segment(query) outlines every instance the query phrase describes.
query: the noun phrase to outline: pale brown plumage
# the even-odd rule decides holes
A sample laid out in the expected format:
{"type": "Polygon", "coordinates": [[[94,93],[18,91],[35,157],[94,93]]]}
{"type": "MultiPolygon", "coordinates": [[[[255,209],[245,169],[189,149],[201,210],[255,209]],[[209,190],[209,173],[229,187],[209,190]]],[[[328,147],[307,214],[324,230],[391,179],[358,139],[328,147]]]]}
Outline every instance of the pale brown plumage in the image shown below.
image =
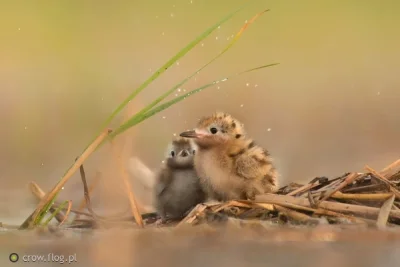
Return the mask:
{"type": "Polygon", "coordinates": [[[179,137],[174,139],[170,144],[167,150],[166,159],[162,167],[157,176],[155,187],[155,205],[157,212],[161,215],[162,219],[178,219],[182,217],[192,208],[205,200],[205,194],[201,187],[200,182],[193,165],[193,158],[195,151],[194,143],[189,139],[179,137]]]}
{"type": "Polygon", "coordinates": [[[194,164],[202,185],[205,191],[210,198],[221,201],[233,199],[254,199],[255,195],[265,193],[274,192],[277,188],[277,177],[278,175],[268,151],[256,145],[253,140],[246,138],[244,129],[242,123],[228,114],[221,112],[217,112],[212,115],[203,118],[199,121],[195,130],[181,133],[181,136],[193,138],[198,148],[195,157],[194,164]]]}

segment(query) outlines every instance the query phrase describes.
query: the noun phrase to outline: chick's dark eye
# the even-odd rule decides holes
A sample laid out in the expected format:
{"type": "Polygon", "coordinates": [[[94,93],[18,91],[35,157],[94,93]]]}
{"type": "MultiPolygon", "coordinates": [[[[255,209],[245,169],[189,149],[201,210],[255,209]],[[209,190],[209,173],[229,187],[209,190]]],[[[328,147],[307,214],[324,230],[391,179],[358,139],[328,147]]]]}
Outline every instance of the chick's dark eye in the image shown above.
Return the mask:
{"type": "Polygon", "coordinates": [[[171,151],[171,156],[174,157],[175,156],[175,152],[173,151],[171,151]]]}
{"type": "Polygon", "coordinates": [[[192,152],[194,156],[196,151],[194,149],[192,152]]]}
{"type": "Polygon", "coordinates": [[[213,127],[211,129],[210,127],[210,131],[212,134],[216,134],[218,132],[217,128],[213,127]]]}

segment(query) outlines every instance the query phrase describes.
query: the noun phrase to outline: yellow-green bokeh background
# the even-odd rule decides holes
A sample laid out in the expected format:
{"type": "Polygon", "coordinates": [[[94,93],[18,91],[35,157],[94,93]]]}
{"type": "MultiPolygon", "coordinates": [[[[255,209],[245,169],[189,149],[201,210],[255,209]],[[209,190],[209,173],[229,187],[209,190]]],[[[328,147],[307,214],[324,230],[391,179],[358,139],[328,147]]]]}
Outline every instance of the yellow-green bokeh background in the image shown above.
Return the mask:
{"type": "MultiPolygon", "coordinates": [[[[284,181],[303,181],[318,175],[339,175],[348,171],[362,171],[364,163],[379,169],[399,158],[400,147],[399,89],[400,49],[400,2],[387,0],[351,1],[293,1],[256,1],[215,32],[142,93],[131,106],[137,110],[212,58],[228,43],[227,38],[238,31],[245,21],[264,8],[271,9],[246,31],[241,39],[228,53],[182,88],[188,90],[208,82],[256,66],[279,61],[279,66],[247,74],[206,90],[139,125],[125,135],[133,139],[133,145],[127,149],[155,169],[162,159],[165,146],[173,134],[193,127],[200,116],[219,110],[231,113],[245,123],[249,135],[271,151],[276,160],[284,181]]],[[[21,209],[33,207],[34,202],[26,186],[32,179],[48,190],[58,179],[95,134],[102,122],[125,97],[168,59],[208,27],[245,2],[237,0],[218,0],[76,1],[1,1],[0,6],[0,117],[2,124],[0,152],[0,220],[28,216],[30,209],[21,213],[21,209]]],[[[101,165],[92,160],[89,164],[89,172],[101,171],[101,165]]],[[[78,185],[73,192],[76,196],[82,196],[78,185]]],[[[79,183],[77,175],[72,183],[79,183]]]]}

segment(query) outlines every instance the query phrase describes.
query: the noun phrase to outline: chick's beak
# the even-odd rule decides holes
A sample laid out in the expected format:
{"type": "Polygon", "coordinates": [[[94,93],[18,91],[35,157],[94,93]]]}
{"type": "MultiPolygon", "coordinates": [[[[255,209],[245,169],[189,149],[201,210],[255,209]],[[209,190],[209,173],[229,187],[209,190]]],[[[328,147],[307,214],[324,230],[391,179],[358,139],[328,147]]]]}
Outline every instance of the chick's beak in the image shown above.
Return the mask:
{"type": "Polygon", "coordinates": [[[186,150],[182,150],[178,155],[182,157],[186,157],[189,156],[189,152],[186,150]]]}
{"type": "Polygon", "coordinates": [[[200,137],[200,133],[199,135],[195,130],[189,130],[191,131],[186,131],[181,133],[180,135],[181,137],[192,138],[198,138],[200,137]]]}

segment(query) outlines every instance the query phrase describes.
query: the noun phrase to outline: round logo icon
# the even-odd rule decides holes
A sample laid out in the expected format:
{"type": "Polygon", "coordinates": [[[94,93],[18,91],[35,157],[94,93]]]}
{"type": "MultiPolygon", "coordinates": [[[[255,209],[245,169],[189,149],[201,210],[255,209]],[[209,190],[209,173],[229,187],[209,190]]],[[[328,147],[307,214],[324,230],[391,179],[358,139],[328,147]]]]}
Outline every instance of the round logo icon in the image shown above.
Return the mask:
{"type": "Polygon", "coordinates": [[[9,256],[9,260],[12,262],[17,262],[19,259],[19,255],[16,253],[11,253],[9,256]]]}

